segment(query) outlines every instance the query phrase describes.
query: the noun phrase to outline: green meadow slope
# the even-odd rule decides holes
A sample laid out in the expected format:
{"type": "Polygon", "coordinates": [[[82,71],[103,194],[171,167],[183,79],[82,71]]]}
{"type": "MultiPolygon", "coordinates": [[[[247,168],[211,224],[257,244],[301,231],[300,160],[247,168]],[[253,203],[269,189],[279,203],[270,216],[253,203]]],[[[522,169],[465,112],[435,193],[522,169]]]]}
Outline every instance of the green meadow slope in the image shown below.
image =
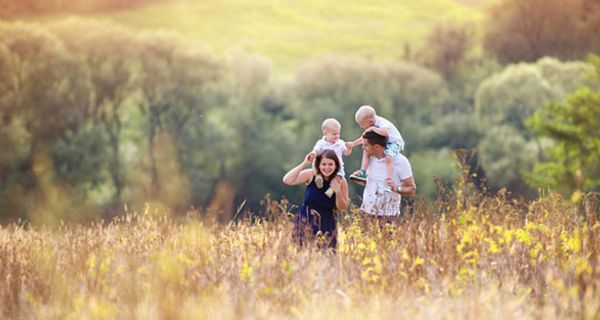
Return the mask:
{"type": "Polygon", "coordinates": [[[178,32],[191,41],[205,46],[218,53],[238,49],[262,55],[271,61],[276,73],[286,73],[292,71],[305,60],[318,56],[331,54],[357,56],[378,59],[396,59],[404,57],[407,44],[412,55],[436,25],[448,23],[468,23],[477,26],[482,24],[484,0],[420,0],[338,1],[306,0],[299,1],[265,0],[228,0],[212,1],[190,0],[174,0],[125,11],[94,15],[101,18],[108,18],[135,28],[150,30],[166,29],[178,32]]]}

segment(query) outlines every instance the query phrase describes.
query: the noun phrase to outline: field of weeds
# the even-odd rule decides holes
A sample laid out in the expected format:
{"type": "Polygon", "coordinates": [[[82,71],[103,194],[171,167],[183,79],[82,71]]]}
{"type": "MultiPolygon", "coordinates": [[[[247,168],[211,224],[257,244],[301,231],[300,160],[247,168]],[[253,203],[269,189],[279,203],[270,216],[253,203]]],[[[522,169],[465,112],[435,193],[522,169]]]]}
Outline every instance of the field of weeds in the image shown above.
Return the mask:
{"type": "Polygon", "coordinates": [[[158,214],[150,208],[141,213],[131,213],[104,224],[66,225],[52,229],[13,224],[0,227],[0,306],[2,319],[237,319],[241,318],[392,319],[413,318],[462,319],[598,319],[600,312],[600,270],[599,266],[600,230],[598,195],[588,194],[575,203],[555,195],[548,195],[529,203],[512,200],[502,194],[492,197],[477,195],[444,197],[435,203],[417,200],[412,214],[390,225],[364,219],[356,209],[340,217],[338,253],[324,252],[313,244],[300,248],[291,240],[292,220],[285,203],[273,203],[260,218],[244,218],[228,225],[214,224],[193,214],[176,218],[158,214]]]}

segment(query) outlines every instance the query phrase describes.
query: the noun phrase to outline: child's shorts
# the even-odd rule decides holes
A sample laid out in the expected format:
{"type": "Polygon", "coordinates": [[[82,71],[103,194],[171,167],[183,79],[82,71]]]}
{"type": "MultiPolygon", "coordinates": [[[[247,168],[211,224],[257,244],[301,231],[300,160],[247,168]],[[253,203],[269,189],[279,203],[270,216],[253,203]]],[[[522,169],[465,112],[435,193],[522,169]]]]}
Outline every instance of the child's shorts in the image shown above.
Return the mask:
{"type": "Polygon", "coordinates": [[[394,141],[395,142],[389,142],[386,144],[386,148],[384,153],[387,155],[389,155],[393,158],[399,155],[403,149],[403,148],[399,143],[394,141]]]}

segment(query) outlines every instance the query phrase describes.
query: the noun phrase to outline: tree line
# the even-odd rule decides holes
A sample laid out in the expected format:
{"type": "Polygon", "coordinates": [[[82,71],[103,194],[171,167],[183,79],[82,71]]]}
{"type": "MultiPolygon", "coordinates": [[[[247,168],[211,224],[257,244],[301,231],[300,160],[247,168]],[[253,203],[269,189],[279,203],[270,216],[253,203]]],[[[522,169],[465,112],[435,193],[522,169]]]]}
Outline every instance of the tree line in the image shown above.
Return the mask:
{"type": "MultiPolygon", "coordinates": [[[[376,61],[347,57],[326,57],[308,61],[290,77],[274,78],[267,59],[239,51],[219,56],[169,33],[136,31],[106,22],[86,19],[72,19],[44,25],[17,22],[0,24],[0,206],[5,219],[23,217],[48,222],[57,219],[81,219],[118,213],[125,204],[138,208],[148,201],[180,212],[191,206],[235,212],[239,203],[256,211],[266,193],[298,199],[301,192],[280,185],[281,174],[304,154],[320,136],[320,122],[327,117],[336,117],[342,124],[342,137],[350,141],[361,133],[353,118],[356,107],[367,103],[376,107],[380,114],[395,122],[407,141],[407,150],[421,194],[435,195],[434,176],[451,185],[454,173],[451,149],[477,149],[476,172],[491,191],[506,187],[517,194],[534,195],[537,188],[549,186],[566,194],[599,189],[598,148],[598,59],[592,56],[587,61],[564,61],[550,57],[503,65],[472,52],[472,35],[465,26],[441,26],[428,38],[419,59],[403,61],[376,61]]],[[[359,155],[345,161],[349,169],[359,167],[359,155]]]]}

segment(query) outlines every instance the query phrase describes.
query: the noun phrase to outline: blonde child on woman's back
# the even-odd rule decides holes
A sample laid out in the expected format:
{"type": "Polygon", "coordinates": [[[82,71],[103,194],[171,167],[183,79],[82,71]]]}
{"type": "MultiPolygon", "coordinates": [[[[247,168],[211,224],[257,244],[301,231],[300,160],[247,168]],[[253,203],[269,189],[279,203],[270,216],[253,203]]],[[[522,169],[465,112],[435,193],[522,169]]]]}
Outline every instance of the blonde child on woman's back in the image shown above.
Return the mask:
{"type": "Polygon", "coordinates": [[[315,155],[322,152],[326,150],[333,150],[337,155],[339,159],[340,163],[340,169],[337,175],[345,176],[344,170],[344,166],[342,156],[345,155],[350,155],[351,151],[351,148],[348,148],[346,143],[340,138],[341,125],[335,118],[329,118],[324,120],[322,124],[322,130],[323,136],[315,144],[312,151],[315,155]]]}

